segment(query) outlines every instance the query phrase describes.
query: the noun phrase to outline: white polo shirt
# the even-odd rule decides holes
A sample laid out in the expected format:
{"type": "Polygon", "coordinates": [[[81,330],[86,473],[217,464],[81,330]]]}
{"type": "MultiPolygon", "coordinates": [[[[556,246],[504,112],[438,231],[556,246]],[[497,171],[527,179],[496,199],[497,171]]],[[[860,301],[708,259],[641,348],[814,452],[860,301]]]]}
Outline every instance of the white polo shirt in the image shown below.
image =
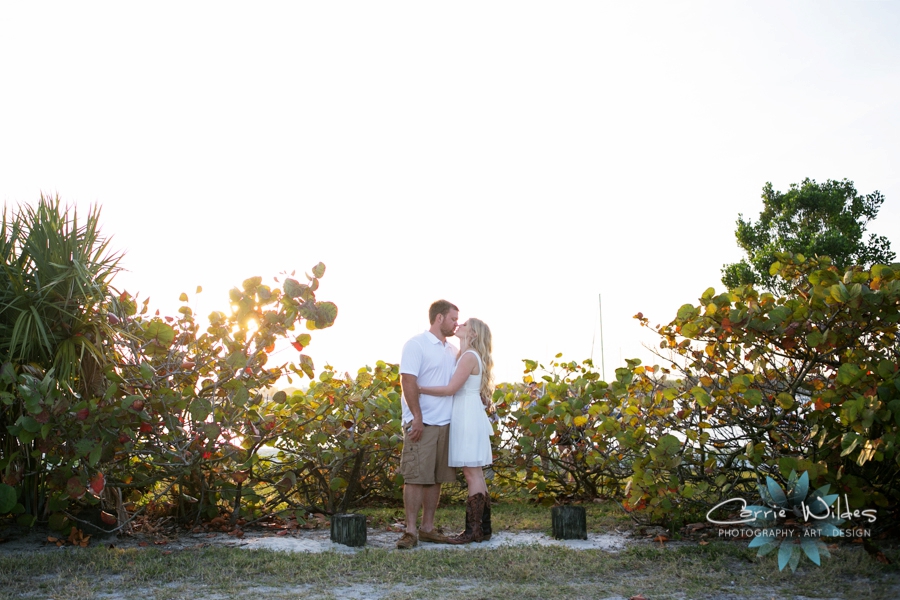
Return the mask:
{"type": "MultiPolygon", "coordinates": [[[[413,337],[404,345],[401,358],[400,374],[416,375],[419,387],[448,385],[455,368],[458,349],[449,342],[442,342],[428,330],[413,337]]],[[[452,396],[435,396],[420,394],[419,401],[424,425],[445,425],[450,423],[452,410],[452,396]]],[[[412,421],[413,417],[404,397],[402,401],[403,423],[412,421]]]]}

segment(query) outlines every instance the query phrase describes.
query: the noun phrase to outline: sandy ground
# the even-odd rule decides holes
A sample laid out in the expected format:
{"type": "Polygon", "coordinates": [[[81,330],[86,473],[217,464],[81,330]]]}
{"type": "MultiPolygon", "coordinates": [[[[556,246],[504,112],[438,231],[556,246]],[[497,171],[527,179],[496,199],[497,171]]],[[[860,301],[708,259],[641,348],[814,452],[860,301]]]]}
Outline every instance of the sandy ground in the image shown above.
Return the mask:
{"type": "MultiPolygon", "coordinates": [[[[232,533],[217,532],[203,533],[182,532],[175,536],[158,536],[133,535],[92,537],[89,542],[90,546],[102,545],[116,548],[155,547],[173,550],[217,545],[242,548],[251,550],[260,549],[289,552],[308,552],[313,553],[329,551],[352,553],[368,548],[393,549],[401,533],[383,528],[368,528],[366,545],[362,547],[351,547],[331,542],[329,529],[295,530],[268,531],[263,529],[246,529],[239,538],[232,533]]],[[[588,540],[558,540],[539,532],[501,532],[495,532],[489,541],[464,545],[450,545],[421,542],[412,551],[425,551],[439,549],[450,549],[464,551],[474,548],[488,548],[513,545],[553,545],[579,549],[597,549],[616,552],[625,548],[630,539],[628,535],[616,533],[588,534],[588,540]]],[[[8,531],[0,532],[0,553],[54,551],[58,549],[57,544],[49,539],[53,534],[43,531],[8,531]]]]}

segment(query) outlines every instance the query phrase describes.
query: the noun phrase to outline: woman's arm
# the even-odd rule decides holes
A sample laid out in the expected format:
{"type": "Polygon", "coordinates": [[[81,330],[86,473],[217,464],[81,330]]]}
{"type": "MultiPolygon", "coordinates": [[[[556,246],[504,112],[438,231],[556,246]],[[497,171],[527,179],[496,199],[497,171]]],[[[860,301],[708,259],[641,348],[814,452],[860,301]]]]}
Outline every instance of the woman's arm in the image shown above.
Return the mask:
{"type": "Polygon", "coordinates": [[[457,392],[463,385],[469,376],[479,366],[476,357],[471,353],[467,353],[462,356],[459,362],[449,384],[445,386],[425,387],[419,387],[419,393],[434,396],[451,396],[457,392]]]}

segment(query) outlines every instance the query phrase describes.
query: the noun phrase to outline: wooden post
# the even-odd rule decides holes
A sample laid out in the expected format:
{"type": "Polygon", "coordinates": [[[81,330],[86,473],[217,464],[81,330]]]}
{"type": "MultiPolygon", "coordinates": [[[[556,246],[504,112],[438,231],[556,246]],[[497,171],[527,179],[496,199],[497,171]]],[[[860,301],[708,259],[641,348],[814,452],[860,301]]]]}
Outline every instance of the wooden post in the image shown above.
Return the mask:
{"type": "Polygon", "coordinates": [[[354,547],[363,546],[366,544],[367,537],[366,516],[361,514],[334,514],[331,519],[330,538],[332,542],[354,547]]]}
{"type": "Polygon", "coordinates": [[[565,506],[554,506],[551,511],[552,517],[552,527],[553,537],[557,539],[587,539],[586,522],[586,512],[584,507],[567,505],[565,506]]]}

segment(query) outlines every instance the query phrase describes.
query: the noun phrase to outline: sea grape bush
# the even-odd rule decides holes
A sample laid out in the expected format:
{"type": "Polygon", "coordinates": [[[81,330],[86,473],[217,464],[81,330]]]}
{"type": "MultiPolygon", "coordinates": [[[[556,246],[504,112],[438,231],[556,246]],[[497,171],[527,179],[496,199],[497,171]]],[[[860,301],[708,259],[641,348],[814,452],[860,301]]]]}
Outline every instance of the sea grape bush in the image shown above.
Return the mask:
{"type": "Polygon", "coordinates": [[[710,433],[710,439],[699,447],[712,453],[701,466],[733,480],[749,470],[775,469],[783,476],[795,469],[807,471],[815,483],[828,483],[848,496],[851,507],[858,508],[869,502],[883,507],[896,504],[900,496],[897,479],[900,462],[897,446],[900,423],[900,381],[897,376],[900,349],[896,340],[900,313],[900,266],[875,265],[867,271],[856,266],[840,273],[827,257],[807,258],[801,255],[780,254],[771,271],[793,286],[793,291],[778,298],[745,285],[718,295],[711,289],[702,295],[700,305],[683,305],[674,321],[658,329],[662,348],[673,353],[673,365],[681,364],[684,431],[701,430],[710,433]]]}
{"type": "Polygon", "coordinates": [[[354,377],[348,373],[341,377],[328,365],[306,391],[295,391],[289,397],[281,392],[280,400],[289,403],[298,418],[296,426],[286,430],[273,445],[277,451],[268,462],[271,480],[281,476],[282,485],[274,499],[290,508],[304,509],[309,512],[345,512],[352,506],[365,501],[397,500],[402,495],[402,478],[398,472],[402,437],[401,426],[399,366],[378,361],[375,368],[362,367],[354,377]],[[285,476],[292,485],[284,485],[285,476]]]}
{"type": "MultiPolygon", "coordinates": [[[[90,394],[75,394],[53,377],[53,371],[42,372],[34,366],[5,363],[0,375],[5,400],[19,402],[37,416],[20,418],[8,429],[20,450],[3,456],[4,484],[14,489],[17,501],[7,512],[24,514],[31,519],[48,519],[51,525],[64,529],[76,520],[77,504],[100,502],[102,491],[113,492],[103,503],[117,514],[104,513],[114,525],[135,501],[168,503],[181,518],[194,520],[217,515],[225,505],[237,516],[242,506],[258,500],[256,492],[244,486],[263,446],[276,438],[299,419],[297,411],[267,401],[266,389],[286,374],[313,377],[313,361],[303,353],[281,365],[269,363],[277,341],[287,339],[298,352],[311,341],[309,333],[294,333],[302,323],[308,331],[331,326],[338,312],[333,303],[316,301],[315,292],[326,267],[319,262],[304,285],[288,277],[280,287],[270,288],[255,276],[230,292],[231,311],[212,313],[202,332],[184,295],[178,317],[150,316],[146,300],[141,306],[127,293],[111,296],[100,309],[103,318],[116,327],[116,336],[105,342],[107,361],[90,394]],[[23,453],[45,458],[38,472],[24,468],[23,453]],[[29,476],[42,478],[42,487],[27,486],[29,476]],[[30,495],[43,495],[26,506],[30,495]]],[[[9,494],[6,487],[1,492],[5,500],[9,494]]]]}

